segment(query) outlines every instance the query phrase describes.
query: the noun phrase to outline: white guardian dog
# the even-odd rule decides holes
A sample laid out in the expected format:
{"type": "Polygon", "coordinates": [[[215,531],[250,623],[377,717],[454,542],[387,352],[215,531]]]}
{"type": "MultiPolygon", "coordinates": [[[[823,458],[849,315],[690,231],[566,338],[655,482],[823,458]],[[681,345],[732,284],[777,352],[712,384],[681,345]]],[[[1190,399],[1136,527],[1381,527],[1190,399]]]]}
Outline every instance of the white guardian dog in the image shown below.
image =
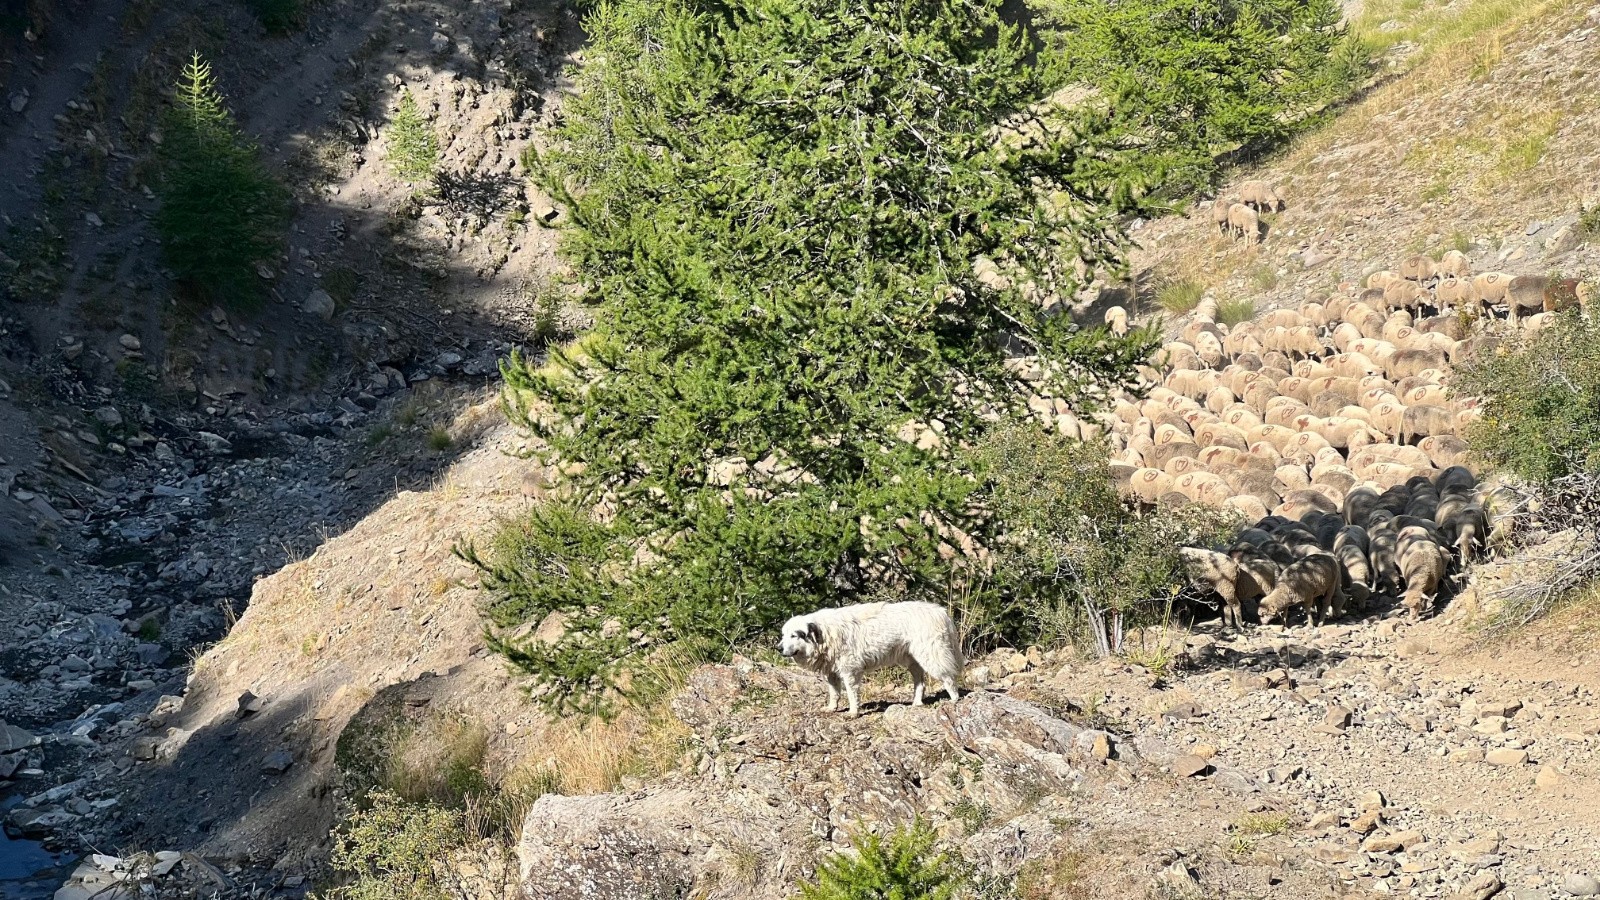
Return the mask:
{"type": "Polygon", "coordinates": [[[792,618],[783,626],[780,648],[783,655],[826,677],[830,692],[825,710],[836,711],[841,687],[847,697],[850,716],[859,716],[859,686],[864,672],[900,665],[910,670],[913,682],[912,706],[921,706],[928,678],[939,681],[953,701],[960,698],[957,682],[962,666],[958,632],[951,617],[941,606],[924,602],[878,602],[828,609],[792,618]]]}

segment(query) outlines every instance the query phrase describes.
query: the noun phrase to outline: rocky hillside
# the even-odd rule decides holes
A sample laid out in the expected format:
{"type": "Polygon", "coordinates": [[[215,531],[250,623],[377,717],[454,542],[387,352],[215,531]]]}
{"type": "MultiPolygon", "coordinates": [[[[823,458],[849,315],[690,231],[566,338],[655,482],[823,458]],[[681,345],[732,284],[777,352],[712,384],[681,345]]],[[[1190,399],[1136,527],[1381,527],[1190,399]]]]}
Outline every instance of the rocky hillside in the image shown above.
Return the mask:
{"type": "MultiPolygon", "coordinates": [[[[84,0],[40,5],[41,25],[0,47],[0,171],[28,173],[0,195],[0,628],[0,791],[13,835],[103,855],[83,861],[63,900],[135,881],[159,894],[302,895],[329,874],[330,829],[396,734],[460,726],[496,773],[541,772],[569,760],[560,791],[531,801],[510,845],[490,839],[439,864],[462,896],[634,897],[645,884],[678,896],[783,898],[858,826],[925,816],[998,897],[1599,896],[1600,631],[1575,615],[1484,645],[1472,627],[1492,598],[1483,585],[1527,578],[1522,561],[1477,568],[1442,617],[1416,624],[1384,606],[1331,624],[1221,631],[1215,622],[1132,635],[1126,660],[1011,651],[972,663],[963,700],[910,709],[901,675],[873,681],[863,719],[817,715],[815,677],[757,658],[691,671],[652,716],[584,730],[544,719],[482,640],[474,571],[451,552],[542,497],[543,481],[493,404],[495,362],[513,347],[537,348],[550,332],[551,205],[524,185],[521,155],[555,114],[577,26],[568,8],[513,0],[444,7],[342,0],[312,5],[303,31],[272,37],[238,4],[84,0]],[[192,46],[210,55],[245,126],[293,185],[298,205],[286,254],[261,272],[272,299],[260,310],[198,307],[178,299],[154,252],[148,160],[159,139],[152,104],[192,46]],[[389,169],[384,124],[404,88],[438,126],[447,192],[424,204],[389,169]]],[[[1365,277],[1419,253],[1462,252],[1479,273],[1591,275],[1600,257],[1577,220],[1595,185],[1600,11],[1559,1],[1532,7],[1456,47],[1399,43],[1394,69],[1325,128],[1245,177],[1275,183],[1287,200],[1254,243],[1220,233],[1207,206],[1137,227],[1135,317],[1163,316],[1176,340],[1197,321],[1157,303],[1173,284],[1266,314],[1359,296],[1365,277]]],[[[0,844],[0,897],[49,895],[67,872],[27,879],[38,845],[0,844]]],[[[1313,485],[1294,483],[1255,497],[1264,513],[1313,485]]]]}

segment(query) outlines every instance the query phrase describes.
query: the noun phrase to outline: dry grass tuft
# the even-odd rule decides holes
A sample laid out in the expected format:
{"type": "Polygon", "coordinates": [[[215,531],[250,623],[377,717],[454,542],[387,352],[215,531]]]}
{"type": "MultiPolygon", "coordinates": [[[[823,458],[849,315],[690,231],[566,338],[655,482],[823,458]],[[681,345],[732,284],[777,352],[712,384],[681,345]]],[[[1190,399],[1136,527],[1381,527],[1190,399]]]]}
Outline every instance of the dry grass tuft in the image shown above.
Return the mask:
{"type": "Polygon", "coordinates": [[[1155,300],[1162,309],[1174,314],[1182,314],[1190,312],[1197,306],[1205,291],[1205,286],[1197,280],[1180,280],[1166,283],[1157,288],[1155,300]]]}
{"type": "Polygon", "coordinates": [[[1232,299],[1218,303],[1217,322],[1231,327],[1251,320],[1256,316],[1255,302],[1248,298],[1232,299]]]}

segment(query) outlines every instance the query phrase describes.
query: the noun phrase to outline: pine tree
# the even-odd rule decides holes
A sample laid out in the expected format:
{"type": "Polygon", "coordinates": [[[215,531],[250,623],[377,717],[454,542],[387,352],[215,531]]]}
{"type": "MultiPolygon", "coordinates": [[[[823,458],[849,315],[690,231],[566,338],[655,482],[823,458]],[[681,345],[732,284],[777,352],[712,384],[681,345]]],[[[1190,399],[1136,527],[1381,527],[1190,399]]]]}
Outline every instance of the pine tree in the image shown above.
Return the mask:
{"type": "Polygon", "coordinates": [[[562,246],[599,311],[597,332],[541,368],[519,357],[505,367],[509,410],[543,441],[541,456],[567,474],[558,497],[513,527],[483,556],[498,649],[541,680],[546,701],[564,709],[603,710],[605,688],[626,686],[638,664],[669,642],[711,655],[765,633],[797,610],[857,601],[877,590],[943,602],[954,593],[992,600],[983,549],[1004,527],[982,508],[982,480],[962,451],[998,423],[1026,418],[1026,397],[1041,390],[1089,406],[1093,390],[1125,381],[1150,345],[1144,334],[1124,342],[1056,313],[1092,273],[1117,266],[1122,237],[1107,208],[1110,185],[1076,177],[1097,147],[1066,112],[1050,108],[1024,32],[1001,21],[999,0],[671,0],[601,3],[590,16],[588,62],[549,152],[534,161],[537,178],[571,217],[562,246]],[[572,638],[551,644],[514,639],[515,628],[559,611],[572,638]]]}
{"type": "Polygon", "coordinates": [[[836,853],[824,859],[817,869],[815,881],[801,884],[800,900],[950,900],[963,882],[948,856],[932,852],[937,835],[931,827],[918,818],[911,826],[894,829],[886,839],[862,829],[854,835],[855,854],[836,853]]]}
{"type": "Polygon", "coordinates": [[[261,288],[254,264],[275,254],[288,216],[287,194],[261,164],[256,146],[242,134],[216,87],[210,65],[196,53],[181,75],[173,104],[167,112],[160,155],[162,163],[161,206],[156,218],[166,263],[184,280],[216,300],[247,306],[260,297],[261,288]]]}
{"type": "Polygon", "coordinates": [[[1047,55],[1059,80],[1095,91],[1099,106],[1116,132],[1121,152],[1114,155],[1116,173],[1141,176],[1159,185],[1148,199],[1157,202],[1211,186],[1220,171],[1220,159],[1255,157],[1312,123],[1327,106],[1348,96],[1366,77],[1366,58],[1360,42],[1346,34],[1337,0],[1039,0],[1047,55]]]}
{"type": "Polygon", "coordinates": [[[434,177],[438,154],[437,140],[431,122],[423,116],[411,92],[406,90],[402,96],[388,133],[388,161],[395,174],[410,183],[428,182],[434,177]]]}

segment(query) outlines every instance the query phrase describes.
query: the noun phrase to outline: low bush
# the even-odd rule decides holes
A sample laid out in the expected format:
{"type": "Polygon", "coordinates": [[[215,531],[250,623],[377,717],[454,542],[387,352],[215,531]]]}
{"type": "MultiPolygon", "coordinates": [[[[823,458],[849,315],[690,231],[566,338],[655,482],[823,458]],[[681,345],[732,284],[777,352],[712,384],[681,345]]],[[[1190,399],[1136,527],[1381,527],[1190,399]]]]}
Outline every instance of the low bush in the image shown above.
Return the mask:
{"type": "Polygon", "coordinates": [[[911,825],[895,829],[886,839],[862,830],[854,834],[852,853],[837,853],[825,859],[819,866],[814,881],[800,885],[800,900],[950,900],[963,882],[960,864],[946,854],[934,852],[936,834],[931,827],[919,819],[911,825]]]}
{"type": "Polygon", "coordinates": [[[1183,546],[1210,546],[1230,538],[1241,523],[1237,514],[1196,505],[1147,515],[1122,500],[1108,476],[1106,448],[1097,443],[1068,441],[1024,426],[997,430],[976,448],[974,467],[988,487],[983,500],[1008,527],[994,547],[994,590],[985,595],[990,605],[974,602],[967,628],[1018,644],[1076,643],[1104,654],[1120,650],[1120,634],[1126,629],[1160,622],[1185,581],[1177,549],[1183,546]]]}
{"type": "Polygon", "coordinates": [[[246,0],[246,5],[269,32],[284,33],[300,29],[304,24],[304,12],[300,0],[246,0]]]}
{"type": "Polygon", "coordinates": [[[1482,348],[1456,370],[1455,390],[1460,396],[1481,396],[1483,415],[1469,430],[1468,443],[1483,462],[1543,486],[1570,474],[1600,472],[1600,325],[1575,313],[1566,313],[1535,333],[1506,333],[1499,343],[1482,348]]]}
{"type": "Polygon", "coordinates": [[[371,805],[352,814],[336,833],[331,861],[335,869],[348,876],[351,882],[330,892],[329,896],[341,900],[445,900],[449,896],[436,863],[463,843],[466,833],[461,812],[427,804],[411,803],[392,793],[380,791],[370,795],[371,805]]]}

